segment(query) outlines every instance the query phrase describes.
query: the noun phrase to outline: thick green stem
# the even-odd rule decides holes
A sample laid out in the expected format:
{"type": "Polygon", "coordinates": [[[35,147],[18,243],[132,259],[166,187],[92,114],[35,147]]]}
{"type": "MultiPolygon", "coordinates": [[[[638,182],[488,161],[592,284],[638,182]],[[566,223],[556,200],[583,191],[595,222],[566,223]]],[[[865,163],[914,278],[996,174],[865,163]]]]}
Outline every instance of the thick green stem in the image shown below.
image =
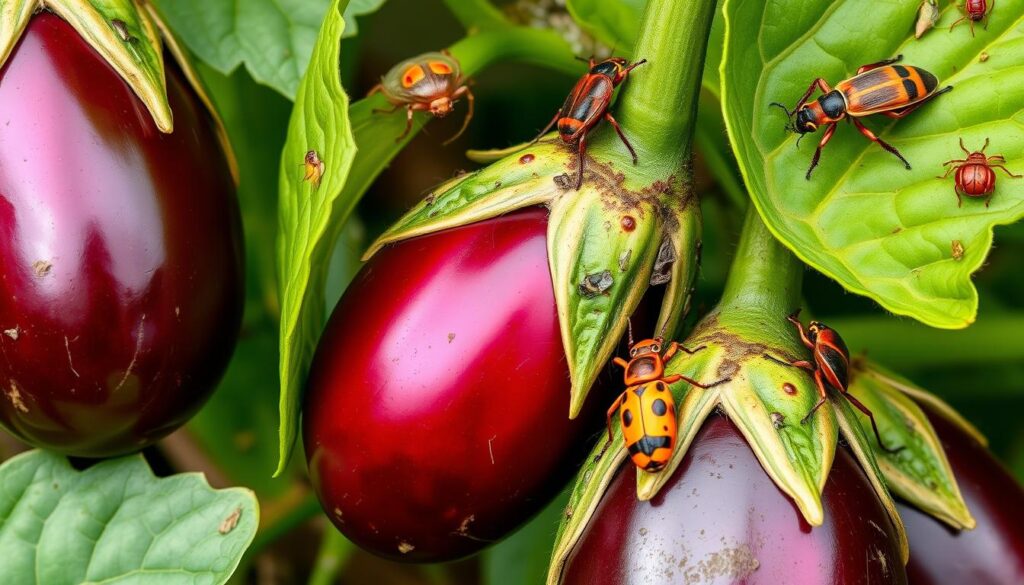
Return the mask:
{"type": "Polygon", "coordinates": [[[447,7],[466,29],[472,32],[486,30],[499,29],[510,25],[500,10],[487,0],[444,0],[447,7]]]}
{"type": "Polygon", "coordinates": [[[631,139],[639,151],[655,160],[671,157],[681,163],[689,153],[689,144],[696,113],[707,42],[716,0],[650,0],[647,5],[634,53],[634,59],[646,58],[649,62],[635,70],[623,91],[616,115],[628,130],[631,139]]]}
{"type": "Polygon", "coordinates": [[[800,306],[800,294],[803,266],[787,249],[774,238],[762,221],[756,210],[751,205],[747,212],[742,234],[719,307],[724,312],[728,310],[754,310],[780,315],[788,314],[800,306]]]}
{"type": "Polygon", "coordinates": [[[354,549],[354,545],[331,526],[327,525],[325,529],[322,541],[313,570],[308,581],[308,585],[330,585],[336,582],[337,578],[354,549]]]}
{"type": "Polygon", "coordinates": [[[565,72],[572,75],[579,75],[580,65],[576,60],[570,45],[554,31],[510,26],[467,36],[450,47],[450,51],[459,61],[464,75],[471,76],[495,62],[510,60],[528,63],[565,72]]]}

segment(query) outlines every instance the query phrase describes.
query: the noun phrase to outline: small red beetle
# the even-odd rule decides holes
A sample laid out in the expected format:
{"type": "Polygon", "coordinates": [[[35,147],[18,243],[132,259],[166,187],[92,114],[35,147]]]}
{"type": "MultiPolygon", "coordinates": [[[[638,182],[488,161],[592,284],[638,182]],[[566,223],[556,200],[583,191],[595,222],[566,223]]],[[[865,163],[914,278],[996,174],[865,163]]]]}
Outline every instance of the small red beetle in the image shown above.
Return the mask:
{"type": "Polygon", "coordinates": [[[987,0],[967,0],[962,8],[964,14],[950,26],[950,33],[959,24],[966,20],[969,24],[972,36],[974,36],[974,23],[986,18],[985,28],[987,28],[987,17],[990,12],[994,8],[995,0],[989,5],[987,0]]]}
{"type": "Polygon", "coordinates": [[[960,147],[967,156],[967,159],[956,159],[945,162],[944,166],[951,165],[939,179],[944,179],[955,170],[955,190],[958,202],[958,207],[962,206],[962,195],[978,198],[985,197],[985,206],[988,207],[995,188],[996,175],[993,169],[998,168],[1002,170],[1011,178],[1021,178],[1022,175],[1012,173],[1002,164],[992,163],[1006,163],[1005,158],[1001,155],[986,156],[984,152],[990,142],[987,137],[981,150],[973,152],[968,151],[965,147],[961,136],[960,141],[960,147]]]}
{"type": "Polygon", "coordinates": [[[559,135],[566,144],[576,144],[579,158],[579,167],[575,187],[577,191],[582,183],[586,143],[586,136],[603,117],[613,126],[632,156],[633,164],[637,165],[637,155],[618,123],[607,110],[615,88],[625,80],[631,70],[646,62],[646,58],[629,65],[625,58],[611,57],[596,63],[593,58],[589,59],[589,71],[577,83],[562,106],[549,123],[531,143],[537,142],[556,122],[559,135]]]}
{"type": "Polygon", "coordinates": [[[458,138],[466,129],[473,116],[474,97],[462,76],[459,62],[446,51],[427,53],[408,59],[396,65],[381,78],[381,82],[372,88],[367,96],[381,92],[393,106],[391,110],[373,109],[374,113],[390,114],[404,106],[408,112],[405,129],[395,140],[400,141],[411,129],[414,111],[429,111],[433,116],[440,118],[450,114],[458,98],[465,95],[468,103],[467,113],[460,130],[443,144],[447,144],[458,138]]]}
{"type": "Polygon", "coordinates": [[[662,470],[671,457],[675,445],[677,432],[676,408],[669,385],[681,380],[703,389],[707,389],[728,381],[728,378],[706,385],[679,374],[665,376],[664,369],[666,364],[681,351],[691,355],[702,350],[704,345],[691,351],[673,341],[662,352],[663,338],[646,339],[634,344],[630,330],[630,362],[615,356],[613,361],[625,370],[624,378],[627,388],[615,401],[607,412],[609,443],[612,439],[611,418],[618,409],[626,446],[634,463],[639,468],[652,473],[662,470]]]}
{"type": "Polygon", "coordinates": [[[765,357],[778,363],[803,369],[813,374],[819,397],[818,401],[801,421],[804,425],[810,418],[827,400],[826,383],[842,393],[855,407],[869,417],[877,442],[882,449],[893,454],[904,448],[890,449],[882,441],[873,413],[848,391],[850,358],[849,353],[844,341],[836,331],[817,321],[810,321],[806,333],[798,318],[800,308],[786,318],[797,328],[802,343],[812,351],[814,362],[803,360],[787,361],[765,353],[765,357]]]}

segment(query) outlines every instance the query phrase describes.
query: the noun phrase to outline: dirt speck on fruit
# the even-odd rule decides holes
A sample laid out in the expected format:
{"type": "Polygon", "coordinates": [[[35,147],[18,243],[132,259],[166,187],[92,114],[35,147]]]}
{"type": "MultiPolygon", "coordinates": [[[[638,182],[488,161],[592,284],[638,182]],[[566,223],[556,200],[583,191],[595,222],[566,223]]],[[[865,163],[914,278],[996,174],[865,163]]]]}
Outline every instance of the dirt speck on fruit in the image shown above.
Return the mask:
{"type": "Polygon", "coordinates": [[[9,400],[16,410],[27,413],[29,410],[23,399],[19,388],[16,382],[12,379],[9,383],[9,386],[5,393],[9,400]]]}
{"type": "Polygon", "coordinates": [[[44,260],[36,260],[32,265],[33,272],[35,276],[41,278],[47,276],[51,271],[53,266],[51,262],[44,260]]]}
{"type": "Polygon", "coordinates": [[[4,334],[9,338],[14,341],[18,341],[20,334],[20,326],[14,326],[16,327],[4,330],[4,334]]]}
{"type": "Polygon", "coordinates": [[[242,508],[238,507],[225,518],[218,527],[218,532],[223,535],[230,533],[238,524],[242,512],[242,508]]]}
{"type": "Polygon", "coordinates": [[[461,536],[470,537],[469,529],[471,524],[475,521],[475,515],[471,514],[463,519],[456,533],[461,536]]]}
{"type": "Polygon", "coordinates": [[[447,336],[448,342],[449,343],[450,343],[455,339],[456,335],[454,332],[449,332],[447,336]]]}
{"type": "Polygon", "coordinates": [[[144,339],[144,324],[146,315],[142,314],[140,322],[137,330],[135,350],[126,370],[114,390],[115,392],[121,389],[131,374],[141,350],[144,339]]]}
{"type": "Polygon", "coordinates": [[[709,583],[714,582],[724,577],[734,581],[742,580],[750,576],[759,566],[759,562],[747,544],[734,547],[726,547],[709,555],[696,564],[688,566],[689,558],[683,558],[678,567],[684,571],[684,583],[689,584],[709,583]]]}
{"type": "Polygon", "coordinates": [[[415,546],[405,541],[400,541],[397,548],[401,554],[406,554],[414,550],[415,546]]]}

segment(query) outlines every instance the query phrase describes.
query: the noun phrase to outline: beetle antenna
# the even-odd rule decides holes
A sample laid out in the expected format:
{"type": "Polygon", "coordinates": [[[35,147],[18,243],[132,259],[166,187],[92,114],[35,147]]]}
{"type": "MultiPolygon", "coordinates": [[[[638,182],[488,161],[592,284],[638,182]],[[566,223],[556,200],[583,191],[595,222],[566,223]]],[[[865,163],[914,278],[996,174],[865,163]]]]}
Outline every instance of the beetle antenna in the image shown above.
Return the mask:
{"type": "Polygon", "coordinates": [[[631,323],[631,318],[627,320],[628,342],[631,347],[634,345],[633,333],[631,323]]]}
{"type": "Polygon", "coordinates": [[[768,106],[775,106],[781,109],[786,113],[787,117],[791,117],[795,114],[796,110],[791,111],[782,104],[778,102],[771,102],[768,106]]]}

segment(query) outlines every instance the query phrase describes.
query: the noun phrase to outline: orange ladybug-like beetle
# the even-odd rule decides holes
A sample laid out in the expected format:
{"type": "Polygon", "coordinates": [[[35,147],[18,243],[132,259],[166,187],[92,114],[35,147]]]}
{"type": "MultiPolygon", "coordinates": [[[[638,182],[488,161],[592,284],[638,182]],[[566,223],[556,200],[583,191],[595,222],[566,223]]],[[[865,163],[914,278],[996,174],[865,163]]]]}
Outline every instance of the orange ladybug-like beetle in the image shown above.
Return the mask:
{"type": "Polygon", "coordinates": [[[630,333],[630,361],[615,356],[613,361],[625,370],[624,377],[627,388],[615,401],[607,412],[609,443],[612,439],[611,419],[617,409],[626,446],[633,462],[639,468],[652,473],[659,471],[668,463],[675,447],[677,431],[676,409],[669,385],[681,380],[703,389],[707,389],[728,381],[728,378],[706,385],[680,374],[665,375],[664,369],[666,364],[681,351],[691,355],[703,349],[703,346],[690,350],[673,341],[662,352],[663,338],[646,339],[634,344],[630,333]]]}
{"type": "Polygon", "coordinates": [[[465,96],[468,103],[467,114],[459,131],[443,144],[447,144],[458,138],[466,129],[473,116],[474,97],[462,76],[459,62],[446,51],[426,53],[403,61],[396,65],[381,78],[381,82],[371,89],[368,96],[381,92],[394,107],[389,110],[373,109],[374,113],[390,114],[405,106],[407,114],[406,128],[395,140],[399,141],[407,135],[411,129],[414,111],[428,111],[438,119],[452,112],[458,98],[465,96]]]}

